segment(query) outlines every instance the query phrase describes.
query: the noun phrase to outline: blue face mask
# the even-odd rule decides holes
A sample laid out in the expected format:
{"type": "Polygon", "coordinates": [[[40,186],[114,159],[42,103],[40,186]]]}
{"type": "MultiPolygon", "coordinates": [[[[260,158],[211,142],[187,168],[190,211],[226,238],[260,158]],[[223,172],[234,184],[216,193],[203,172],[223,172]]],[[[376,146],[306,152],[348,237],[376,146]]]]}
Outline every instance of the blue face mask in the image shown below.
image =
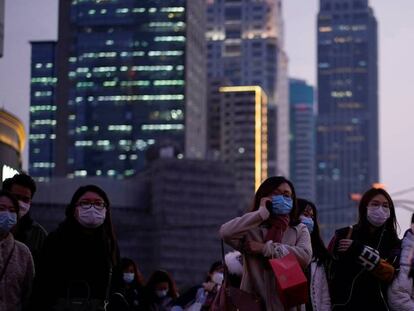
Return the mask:
{"type": "Polygon", "coordinates": [[[314,228],[314,222],[312,218],[304,216],[302,216],[300,217],[301,223],[302,223],[306,225],[309,231],[309,233],[313,233],[312,232],[314,228]]]}
{"type": "Polygon", "coordinates": [[[275,195],[277,196],[272,196],[272,213],[276,215],[286,215],[290,213],[292,209],[293,205],[293,202],[291,198],[283,196],[284,195],[275,195]]]}
{"type": "Polygon", "coordinates": [[[9,232],[13,226],[15,226],[17,222],[17,214],[12,212],[6,211],[0,211],[0,229],[9,232]]]}

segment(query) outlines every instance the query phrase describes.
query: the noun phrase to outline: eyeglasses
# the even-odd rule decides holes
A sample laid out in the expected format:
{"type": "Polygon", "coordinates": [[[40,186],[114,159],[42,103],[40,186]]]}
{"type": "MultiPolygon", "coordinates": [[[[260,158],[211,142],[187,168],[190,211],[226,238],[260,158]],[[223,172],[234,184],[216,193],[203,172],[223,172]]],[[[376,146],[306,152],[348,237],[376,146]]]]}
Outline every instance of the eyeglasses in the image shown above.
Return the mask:
{"type": "Polygon", "coordinates": [[[389,208],[389,207],[388,203],[383,203],[383,204],[375,202],[373,202],[369,204],[368,207],[368,208],[377,209],[380,207],[389,208]]]}
{"type": "Polygon", "coordinates": [[[78,203],[78,206],[82,208],[83,209],[89,209],[92,207],[93,207],[98,210],[102,210],[107,207],[106,203],[102,201],[88,202],[90,201],[82,201],[78,203]]]}

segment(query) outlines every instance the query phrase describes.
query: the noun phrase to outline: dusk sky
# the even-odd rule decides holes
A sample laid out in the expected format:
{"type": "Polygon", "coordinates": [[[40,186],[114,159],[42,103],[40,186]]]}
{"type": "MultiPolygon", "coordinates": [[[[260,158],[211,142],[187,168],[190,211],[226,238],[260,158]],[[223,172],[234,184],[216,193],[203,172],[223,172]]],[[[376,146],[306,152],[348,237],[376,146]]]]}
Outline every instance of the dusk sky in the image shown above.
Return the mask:
{"type": "MultiPolygon", "coordinates": [[[[414,142],[412,136],[414,132],[414,106],[414,93],[412,89],[414,66],[414,45],[412,41],[414,26],[414,0],[369,0],[379,24],[379,87],[380,121],[380,170],[381,182],[385,183],[387,190],[391,193],[414,186],[414,153],[414,142]]],[[[23,121],[28,132],[29,113],[30,71],[30,41],[45,40],[55,40],[57,36],[57,14],[58,0],[6,0],[5,21],[5,43],[4,56],[0,60],[0,106],[13,113],[23,121]]],[[[318,8],[318,0],[284,0],[285,40],[286,48],[289,59],[289,76],[297,78],[302,78],[315,86],[316,76],[316,19],[318,8]]],[[[409,213],[399,213],[399,222],[403,231],[408,227],[409,213]]],[[[27,168],[27,144],[24,156],[24,167],[27,168]]],[[[409,199],[414,197],[414,191],[404,197],[409,199]]]]}

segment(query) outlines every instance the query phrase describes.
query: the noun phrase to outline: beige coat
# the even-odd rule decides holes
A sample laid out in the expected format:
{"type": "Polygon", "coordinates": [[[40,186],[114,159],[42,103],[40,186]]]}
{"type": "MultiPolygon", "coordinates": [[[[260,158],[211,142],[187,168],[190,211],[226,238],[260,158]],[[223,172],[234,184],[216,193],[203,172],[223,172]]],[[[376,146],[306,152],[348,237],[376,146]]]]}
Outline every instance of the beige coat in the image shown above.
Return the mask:
{"type": "Polygon", "coordinates": [[[31,253],[27,246],[20,242],[14,240],[13,235],[9,233],[8,236],[0,241],[0,271],[2,271],[10,254],[12,254],[9,263],[1,280],[0,281],[0,311],[16,311],[24,309],[28,304],[31,292],[33,277],[34,279],[34,265],[31,253]],[[13,248],[14,243],[15,244],[14,251],[13,248]]]}
{"type": "MultiPolygon", "coordinates": [[[[302,268],[307,267],[311,260],[312,256],[312,251],[309,231],[304,224],[299,224],[294,227],[288,227],[283,236],[282,243],[275,243],[272,241],[265,242],[265,238],[267,233],[267,228],[260,225],[271,216],[265,207],[260,207],[257,211],[251,212],[230,221],[222,225],[220,229],[220,235],[225,242],[237,250],[242,251],[242,243],[244,239],[265,243],[262,251],[264,256],[243,254],[243,273],[241,285],[241,289],[251,293],[256,293],[260,295],[265,303],[267,311],[280,311],[285,310],[277,294],[274,274],[271,269],[266,269],[264,263],[264,258],[281,258],[289,252],[295,254],[302,268]]],[[[293,308],[290,310],[295,310],[298,308],[293,308]]]]}

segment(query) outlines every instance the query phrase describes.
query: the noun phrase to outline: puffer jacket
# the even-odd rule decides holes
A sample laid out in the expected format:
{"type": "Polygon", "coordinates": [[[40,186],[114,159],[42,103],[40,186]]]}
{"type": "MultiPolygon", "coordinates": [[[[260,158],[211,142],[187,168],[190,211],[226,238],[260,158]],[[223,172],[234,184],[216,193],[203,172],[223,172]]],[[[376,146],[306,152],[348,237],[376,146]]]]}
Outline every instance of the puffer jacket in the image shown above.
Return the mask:
{"type": "Polygon", "coordinates": [[[312,306],[313,311],[331,311],[331,303],[329,289],[326,274],[325,268],[323,264],[318,264],[316,260],[313,260],[310,265],[310,302],[312,306]]]}
{"type": "MultiPolygon", "coordinates": [[[[305,225],[301,223],[295,226],[291,226],[284,232],[281,243],[276,243],[272,241],[265,242],[265,238],[267,234],[268,228],[262,225],[264,221],[268,219],[270,215],[267,209],[262,206],[257,210],[236,218],[222,225],[220,229],[220,237],[229,245],[243,253],[243,242],[245,239],[262,243],[265,243],[262,252],[262,256],[256,256],[247,254],[243,254],[243,274],[240,288],[245,291],[258,294],[262,299],[266,307],[267,311],[274,311],[285,310],[277,294],[275,277],[271,269],[266,267],[266,258],[279,258],[288,253],[293,253],[304,270],[311,261],[312,255],[312,250],[309,231],[305,225]]],[[[295,307],[288,310],[298,310],[295,307]]]]}
{"type": "Polygon", "coordinates": [[[400,261],[400,270],[397,276],[388,290],[388,298],[389,306],[391,310],[400,311],[410,311],[414,310],[414,295],[413,278],[409,277],[414,250],[414,234],[408,231],[405,236],[402,243],[402,249],[400,261]]]}

